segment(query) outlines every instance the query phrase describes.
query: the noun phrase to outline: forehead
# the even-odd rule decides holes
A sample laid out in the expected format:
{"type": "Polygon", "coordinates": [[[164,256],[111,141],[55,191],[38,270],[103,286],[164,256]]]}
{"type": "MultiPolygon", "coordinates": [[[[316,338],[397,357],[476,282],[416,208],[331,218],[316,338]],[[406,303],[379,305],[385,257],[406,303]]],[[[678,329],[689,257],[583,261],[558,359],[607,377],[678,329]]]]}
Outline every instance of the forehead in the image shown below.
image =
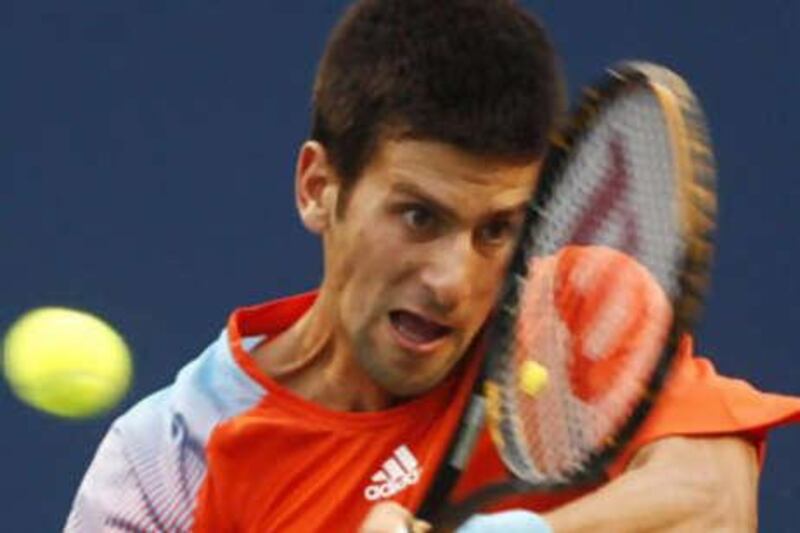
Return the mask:
{"type": "Polygon", "coordinates": [[[448,144],[434,141],[404,139],[383,141],[361,177],[379,186],[388,194],[420,194],[463,211],[480,210],[503,210],[515,207],[527,200],[536,181],[541,161],[517,162],[471,154],[448,144]]]}

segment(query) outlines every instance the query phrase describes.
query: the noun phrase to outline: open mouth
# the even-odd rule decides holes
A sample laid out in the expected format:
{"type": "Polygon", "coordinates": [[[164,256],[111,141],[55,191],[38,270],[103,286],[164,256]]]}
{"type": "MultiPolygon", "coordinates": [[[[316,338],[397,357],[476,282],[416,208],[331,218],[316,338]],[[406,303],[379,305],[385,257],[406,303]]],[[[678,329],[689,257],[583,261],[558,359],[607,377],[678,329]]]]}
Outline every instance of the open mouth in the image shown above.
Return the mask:
{"type": "Polygon", "coordinates": [[[389,313],[389,318],[394,331],[399,341],[407,348],[417,351],[426,351],[434,348],[437,342],[445,338],[453,329],[419,315],[408,311],[397,310],[389,313]]]}

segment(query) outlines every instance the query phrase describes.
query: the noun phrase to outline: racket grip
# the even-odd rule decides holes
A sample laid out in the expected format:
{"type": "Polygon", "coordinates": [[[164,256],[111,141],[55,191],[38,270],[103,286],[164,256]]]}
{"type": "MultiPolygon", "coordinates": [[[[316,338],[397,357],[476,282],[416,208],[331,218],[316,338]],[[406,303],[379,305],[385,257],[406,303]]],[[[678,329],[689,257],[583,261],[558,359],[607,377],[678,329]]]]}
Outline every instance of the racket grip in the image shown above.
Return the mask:
{"type": "Polygon", "coordinates": [[[553,533],[552,529],[545,519],[533,512],[525,510],[513,510],[495,513],[475,515],[457,529],[455,533],[488,533],[492,532],[515,533],[553,533]]]}

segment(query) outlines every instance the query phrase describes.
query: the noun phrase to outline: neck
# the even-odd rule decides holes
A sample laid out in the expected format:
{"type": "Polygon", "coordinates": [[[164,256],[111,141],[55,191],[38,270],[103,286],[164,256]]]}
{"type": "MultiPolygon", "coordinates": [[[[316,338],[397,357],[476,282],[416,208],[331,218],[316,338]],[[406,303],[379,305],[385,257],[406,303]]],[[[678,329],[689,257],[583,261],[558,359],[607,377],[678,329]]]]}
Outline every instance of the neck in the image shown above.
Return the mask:
{"type": "Polygon", "coordinates": [[[372,381],[355,359],[352,346],[342,331],[337,328],[336,310],[323,289],[310,309],[296,322],[280,335],[256,348],[253,355],[262,371],[298,396],[333,410],[344,411],[375,411],[388,408],[393,404],[394,398],[372,381]]]}

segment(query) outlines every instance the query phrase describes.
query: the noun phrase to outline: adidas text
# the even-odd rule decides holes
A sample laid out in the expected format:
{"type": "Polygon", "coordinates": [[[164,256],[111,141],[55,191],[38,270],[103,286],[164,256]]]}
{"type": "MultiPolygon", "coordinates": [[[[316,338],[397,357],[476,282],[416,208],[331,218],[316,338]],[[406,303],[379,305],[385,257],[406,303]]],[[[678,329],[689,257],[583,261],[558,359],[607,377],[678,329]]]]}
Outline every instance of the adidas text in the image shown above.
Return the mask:
{"type": "Polygon", "coordinates": [[[364,495],[368,502],[388,498],[400,492],[406,488],[419,482],[421,475],[421,468],[416,459],[407,446],[403,445],[394,450],[392,455],[372,477],[372,483],[364,489],[364,495]]]}

